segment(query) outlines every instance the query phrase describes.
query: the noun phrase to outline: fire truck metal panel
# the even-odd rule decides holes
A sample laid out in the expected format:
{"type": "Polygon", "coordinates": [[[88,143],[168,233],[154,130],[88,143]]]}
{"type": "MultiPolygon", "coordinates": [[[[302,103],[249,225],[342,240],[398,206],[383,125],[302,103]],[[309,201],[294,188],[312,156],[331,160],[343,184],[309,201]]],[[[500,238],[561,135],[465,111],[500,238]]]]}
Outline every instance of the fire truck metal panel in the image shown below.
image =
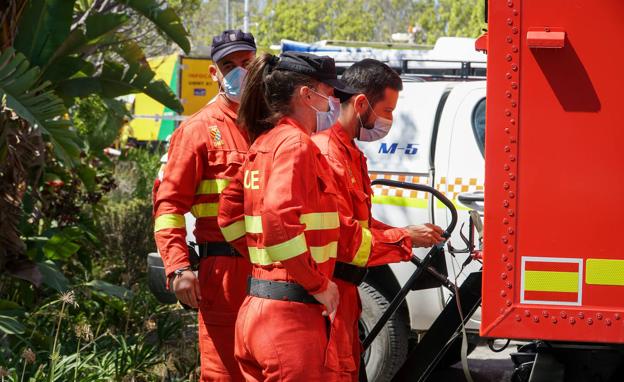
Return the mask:
{"type": "Polygon", "coordinates": [[[624,252],[617,237],[624,227],[624,170],[624,125],[622,117],[624,84],[624,53],[619,46],[624,37],[624,1],[560,0],[489,1],[486,155],[485,236],[484,253],[482,335],[488,337],[624,343],[624,252]]]}

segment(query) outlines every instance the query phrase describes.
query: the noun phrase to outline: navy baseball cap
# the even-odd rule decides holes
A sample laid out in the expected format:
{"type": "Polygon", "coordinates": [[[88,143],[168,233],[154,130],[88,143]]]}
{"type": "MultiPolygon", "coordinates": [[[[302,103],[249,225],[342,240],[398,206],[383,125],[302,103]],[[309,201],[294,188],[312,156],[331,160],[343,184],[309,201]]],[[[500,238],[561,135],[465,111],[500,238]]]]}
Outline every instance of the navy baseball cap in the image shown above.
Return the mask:
{"type": "Polygon", "coordinates": [[[283,52],[274,70],[286,70],[308,75],[313,78],[334,88],[336,96],[342,101],[349,98],[353,95],[358,93],[355,89],[351,88],[339,79],[338,80],[334,59],[328,56],[318,56],[310,53],[300,52],[283,52]]]}
{"type": "Polygon", "coordinates": [[[221,34],[214,37],[211,46],[211,55],[212,61],[216,63],[229,54],[240,51],[256,51],[256,46],[254,36],[250,33],[246,33],[238,29],[234,30],[226,30],[221,34]]]}

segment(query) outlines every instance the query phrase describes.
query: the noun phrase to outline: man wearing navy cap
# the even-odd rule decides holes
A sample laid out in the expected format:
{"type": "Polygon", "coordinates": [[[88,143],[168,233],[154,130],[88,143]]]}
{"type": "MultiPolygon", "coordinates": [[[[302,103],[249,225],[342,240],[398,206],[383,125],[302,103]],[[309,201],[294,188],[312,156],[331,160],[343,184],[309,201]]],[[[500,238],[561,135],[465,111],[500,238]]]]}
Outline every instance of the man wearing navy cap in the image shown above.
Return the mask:
{"type": "Polygon", "coordinates": [[[181,124],[172,136],[163,178],[155,191],[154,212],[155,239],[164,263],[169,285],[180,302],[199,310],[199,344],[201,356],[201,381],[244,381],[234,356],[234,327],[239,308],[246,295],[246,283],[252,265],[227,243],[217,224],[220,194],[239,170],[249,146],[249,139],[246,133],[236,125],[237,113],[246,72],[245,66],[255,58],[256,47],[253,35],[237,30],[227,30],[213,38],[211,53],[213,64],[209,69],[210,75],[219,85],[219,93],[208,105],[181,124]],[[196,219],[194,233],[199,249],[200,260],[197,277],[191,267],[186,240],[186,224],[184,215],[190,211],[196,219]]]}

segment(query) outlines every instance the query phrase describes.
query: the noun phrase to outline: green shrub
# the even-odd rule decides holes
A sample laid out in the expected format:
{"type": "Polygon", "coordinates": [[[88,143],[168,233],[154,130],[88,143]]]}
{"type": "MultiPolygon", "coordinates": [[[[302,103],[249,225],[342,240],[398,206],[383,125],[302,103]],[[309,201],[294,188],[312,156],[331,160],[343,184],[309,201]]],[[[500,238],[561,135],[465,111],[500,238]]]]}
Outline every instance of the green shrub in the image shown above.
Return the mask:
{"type": "Polygon", "coordinates": [[[145,273],[147,253],[156,251],[153,233],[152,206],[151,201],[136,198],[121,202],[115,202],[111,201],[105,205],[99,217],[99,234],[102,245],[101,249],[102,257],[107,260],[105,265],[113,272],[115,268],[125,274],[121,280],[129,286],[145,273]]]}

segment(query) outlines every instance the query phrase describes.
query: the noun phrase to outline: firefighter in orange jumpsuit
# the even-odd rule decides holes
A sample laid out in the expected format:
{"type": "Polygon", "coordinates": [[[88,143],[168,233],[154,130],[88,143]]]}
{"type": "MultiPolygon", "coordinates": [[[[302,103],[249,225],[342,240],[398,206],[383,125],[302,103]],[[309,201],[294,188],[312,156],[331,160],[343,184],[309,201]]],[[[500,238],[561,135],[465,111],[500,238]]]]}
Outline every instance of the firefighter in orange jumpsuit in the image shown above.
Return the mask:
{"type": "Polygon", "coordinates": [[[410,260],[413,246],[428,247],[442,241],[443,229],[431,224],[409,226],[404,228],[394,228],[371,217],[371,199],[372,191],[365,157],[353,140],[357,138],[362,141],[371,141],[383,138],[389,131],[392,121],[392,113],[396,106],[399,92],[402,88],[402,80],[390,67],[376,60],[366,59],[348,67],[341,79],[352,88],[358,90],[358,94],[342,99],[341,110],[338,122],[329,128],[314,135],[313,140],[327,159],[334,173],[341,196],[338,200],[338,209],[341,216],[351,219],[351,224],[360,226],[361,236],[355,239],[341,234],[334,278],[340,292],[340,305],[337,312],[336,321],[344,331],[350,332],[349,343],[340,348],[345,350],[343,363],[349,363],[349,375],[343,375],[345,381],[365,380],[365,368],[360,366],[361,347],[358,332],[358,320],[361,313],[361,306],[357,286],[365,279],[366,267],[410,260]]]}
{"type": "Polygon", "coordinates": [[[214,100],[183,123],[172,136],[163,178],[159,185],[155,185],[155,238],[159,252],[163,259],[169,284],[181,303],[199,309],[199,343],[201,359],[201,381],[244,381],[234,355],[234,333],[236,316],[246,294],[245,285],[251,269],[250,263],[225,241],[217,223],[218,206],[220,194],[239,170],[249,145],[248,135],[236,123],[242,83],[246,74],[246,67],[255,57],[256,45],[252,35],[238,30],[228,30],[213,39],[211,56],[214,63],[209,70],[213,78],[220,85],[220,92],[214,100]],[[186,227],[184,215],[190,211],[195,218],[195,237],[198,244],[200,257],[198,276],[192,271],[186,240],[186,227]]]}
{"type": "Polygon", "coordinates": [[[338,80],[333,59],[304,53],[284,53],[281,58],[265,55],[257,59],[250,68],[239,113],[239,121],[254,140],[238,181],[232,183],[223,193],[219,216],[219,224],[226,238],[243,252],[247,251],[253,267],[246,298],[239,312],[236,330],[236,357],[247,381],[334,381],[340,378],[339,345],[344,342],[345,331],[336,330],[334,319],[339,300],[338,288],[331,278],[337,253],[340,224],[336,204],[337,192],[329,166],[310,136],[320,125],[335,121],[337,103],[332,94],[354,94],[338,80]]]}

